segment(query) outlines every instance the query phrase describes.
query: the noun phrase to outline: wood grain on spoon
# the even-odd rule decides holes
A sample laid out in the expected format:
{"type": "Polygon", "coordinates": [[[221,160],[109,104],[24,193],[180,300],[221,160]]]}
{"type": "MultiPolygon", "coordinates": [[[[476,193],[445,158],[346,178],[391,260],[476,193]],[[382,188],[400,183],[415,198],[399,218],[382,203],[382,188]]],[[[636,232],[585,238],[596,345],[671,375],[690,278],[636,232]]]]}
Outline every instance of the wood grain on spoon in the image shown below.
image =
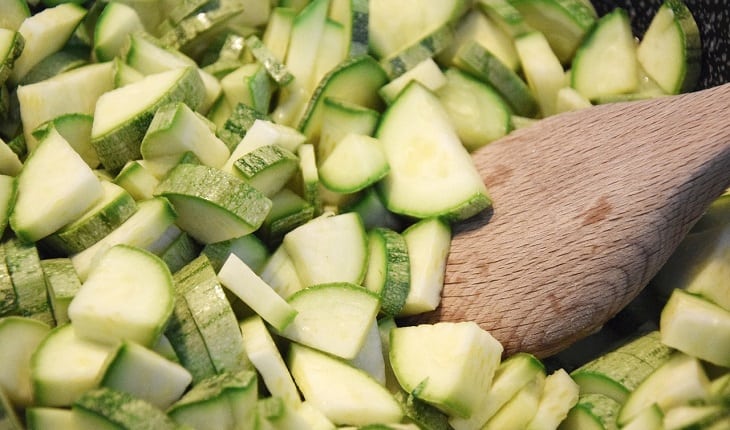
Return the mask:
{"type": "Polygon", "coordinates": [[[630,302],[657,272],[699,216],[730,184],[730,83],[710,90],[646,101],[610,104],[548,118],[485,147],[473,155],[493,200],[493,209],[457,226],[447,264],[442,303],[436,311],[419,317],[417,322],[474,320],[505,345],[505,352],[528,351],[542,357],[552,354],[593,332],[630,302]]]}

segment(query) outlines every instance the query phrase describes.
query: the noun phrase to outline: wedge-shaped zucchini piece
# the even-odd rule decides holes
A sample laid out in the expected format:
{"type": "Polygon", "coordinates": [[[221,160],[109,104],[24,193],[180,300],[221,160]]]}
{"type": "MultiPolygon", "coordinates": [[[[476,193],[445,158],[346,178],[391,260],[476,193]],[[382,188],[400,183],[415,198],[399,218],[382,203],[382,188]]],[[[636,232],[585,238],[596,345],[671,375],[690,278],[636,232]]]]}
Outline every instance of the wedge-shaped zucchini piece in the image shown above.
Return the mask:
{"type": "Polygon", "coordinates": [[[403,417],[402,408],[391,393],[366,373],[342,360],[308,347],[295,343],[291,345],[287,362],[296,383],[306,401],[319,410],[334,424],[362,426],[386,422],[399,422],[403,417]]]}
{"type": "Polygon", "coordinates": [[[690,10],[682,0],[667,0],[659,8],[644,35],[638,47],[638,61],[650,77],[668,94],[674,94],[690,91],[695,87],[699,76],[701,64],[701,44],[699,30],[690,10]]]}
{"type": "Polygon", "coordinates": [[[527,353],[517,353],[501,362],[497,368],[488,390],[481,400],[480,405],[468,418],[451,417],[449,422],[455,430],[481,429],[494,414],[511,399],[515,396],[517,392],[540,375],[545,373],[545,366],[534,356],[527,353]]]}
{"type": "Polygon", "coordinates": [[[377,315],[379,307],[379,299],[377,295],[355,284],[341,282],[315,285],[304,289],[290,296],[287,302],[297,311],[297,317],[279,334],[291,340],[346,359],[353,359],[362,346],[369,330],[377,315]]]}
{"type": "Polygon", "coordinates": [[[462,0],[452,0],[435,3],[422,0],[412,0],[396,3],[385,0],[370,1],[369,10],[369,42],[370,48],[378,57],[383,58],[394,54],[420,40],[425,36],[437,29],[446,26],[461,17],[469,8],[470,2],[462,0]]]}
{"type": "Polygon", "coordinates": [[[360,218],[356,213],[346,213],[337,215],[325,214],[289,232],[283,239],[283,243],[296,268],[298,274],[304,286],[335,282],[345,282],[360,284],[364,278],[367,268],[367,236],[360,218]]]}
{"type": "Polygon", "coordinates": [[[193,237],[204,244],[222,241],[246,235],[254,231],[260,227],[271,208],[272,203],[266,196],[239,178],[215,168],[201,165],[181,164],[173,169],[154,191],[155,195],[168,198],[178,214],[177,222],[180,227],[193,237]],[[208,221],[201,224],[201,218],[208,221]]]}
{"type": "Polygon", "coordinates": [[[564,369],[558,369],[546,377],[544,386],[538,402],[537,409],[535,414],[526,427],[527,430],[553,430],[557,428],[577,402],[579,398],[579,387],[564,369]]]}
{"type": "Polygon", "coordinates": [[[585,38],[576,52],[571,69],[571,86],[577,90],[587,98],[593,100],[602,96],[629,93],[635,90],[639,84],[639,64],[637,58],[637,50],[628,15],[624,9],[618,8],[599,19],[595,26],[585,38]]]}
{"type": "Polygon", "coordinates": [[[298,123],[299,130],[311,140],[319,138],[321,130],[323,105],[326,98],[335,98],[376,110],[383,104],[379,96],[377,90],[389,81],[381,66],[371,56],[359,56],[347,60],[341,63],[324,76],[315,90],[304,111],[298,123]]]}
{"type": "Polygon", "coordinates": [[[33,137],[40,141],[49,133],[52,128],[55,128],[92,169],[98,167],[99,163],[98,157],[95,151],[91,145],[91,130],[93,122],[93,118],[90,114],[82,113],[66,113],[40,124],[32,133],[33,137]]]}
{"type": "Polygon", "coordinates": [[[525,23],[534,29],[544,34],[553,50],[563,64],[569,64],[578,46],[582,41],[584,36],[593,26],[596,20],[593,10],[581,0],[510,0],[510,4],[518,10],[523,18],[525,23]]]}
{"type": "Polygon", "coordinates": [[[69,306],[68,313],[76,332],[80,337],[102,343],[112,344],[124,339],[134,341],[146,346],[151,346],[162,332],[172,312],[174,297],[172,276],[167,267],[158,257],[143,249],[126,245],[115,245],[101,255],[69,306]]]}
{"type": "Polygon", "coordinates": [[[148,402],[160,409],[165,409],[181,397],[192,380],[191,374],[179,364],[168,360],[157,353],[132,341],[123,340],[110,356],[104,368],[101,373],[99,385],[106,388],[127,393],[137,398],[148,402]]]}
{"type": "Polygon", "coordinates": [[[11,83],[17,84],[30,70],[34,66],[45,57],[61,49],[72,35],[77,26],[86,15],[87,10],[77,4],[65,3],[48,8],[29,17],[22,22],[18,30],[25,40],[26,46],[21,54],[16,60],[9,79],[11,83]]]}
{"type": "Polygon", "coordinates": [[[660,330],[662,342],[670,347],[677,349],[685,353],[724,367],[730,366],[730,353],[727,349],[730,333],[730,312],[700,296],[695,295],[684,290],[676,289],[662,310],[660,321],[660,330]]]}
{"type": "Polygon", "coordinates": [[[130,160],[125,164],[114,178],[114,183],[121,187],[131,195],[135,200],[140,202],[152,198],[154,190],[160,181],[151,169],[147,168],[145,164],[145,160],[130,160]]]}
{"type": "Polygon", "coordinates": [[[42,246],[58,254],[66,256],[80,252],[96,243],[120,225],[136,211],[137,205],[133,197],[123,188],[109,181],[101,180],[103,193],[101,198],[78,218],[42,240],[42,246]]]}
{"type": "Polygon", "coordinates": [[[163,105],[176,102],[184,102],[194,110],[198,109],[204,98],[205,89],[197,69],[193,67],[185,67],[149,75],[137,82],[106,92],[98,99],[94,112],[94,122],[92,128],[92,144],[96,150],[102,165],[109,170],[117,171],[129,161],[141,158],[140,143],[156,112],[163,105]]]}
{"type": "Polygon", "coordinates": [[[85,280],[89,272],[99,256],[110,247],[119,244],[125,244],[146,249],[151,248],[175,221],[177,215],[169,201],[163,198],[154,198],[146,201],[138,202],[137,211],[120,225],[93,245],[70,257],[81,280],[85,280]]]}
{"type": "Polygon", "coordinates": [[[546,38],[541,32],[530,32],[515,39],[515,46],[522,66],[522,70],[529,86],[536,98],[540,107],[540,111],[543,117],[554,115],[557,111],[556,106],[558,90],[566,86],[565,74],[561,63],[550,47],[546,38]]]}
{"type": "Polygon", "coordinates": [[[59,133],[52,131],[30,155],[18,177],[18,195],[10,220],[10,224],[16,234],[24,240],[33,242],[45,237],[78,218],[102,197],[103,193],[100,181],[90,168],[79,155],[59,133]]]}
{"type": "Polygon", "coordinates": [[[298,167],[299,163],[297,156],[290,151],[278,145],[264,145],[244,154],[234,162],[234,171],[248,183],[270,198],[283,188],[295,172],[298,167]]]}
{"type": "Polygon", "coordinates": [[[212,376],[196,384],[179,400],[167,409],[167,413],[178,423],[196,429],[214,428],[224,430],[232,430],[240,428],[256,428],[256,406],[258,395],[257,374],[252,370],[243,370],[235,373],[227,372],[212,376]]]}
{"type": "Polygon", "coordinates": [[[277,330],[282,331],[293,321],[297,314],[297,310],[289,304],[261,279],[240,259],[234,255],[230,255],[218,272],[218,276],[225,287],[232,292],[277,330]]]}
{"type": "Polygon", "coordinates": [[[127,40],[128,35],[135,32],[144,30],[144,25],[136,10],[130,6],[122,2],[111,2],[106,4],[98,17],[94,28],[93,45],[93,53],[97,61],[102,62],[111,60],[120,53],[124,44],[127,40]]]}
{"type": "Polygon", "coordinates": [[[140,148],[141,155],[145,160],[183,154],[188,151],[192,152],[202,164],[212,167],[220,168],[230,155],[228,148],[215,134],[215,128],[212,123],[194,111],[184,102],[179,102],[162,107],[156,111],[142,142],[140,148]]]}
{"type": "Polygon", "coordinates": [[[487,332],[473,322],[455,323],[439,322],[441,323],[399,327],[391,330],[389,355],[393,370],[401,386],[408,392],[418,389],[418,397],[423,400],[436,406],[451,415],[466,418],[475,413],[492,382],[495,372],[499,365],[503,349],[502,345],[487,332]]]}
{"type": "Polygon", "coordinates": [[[32,355],[43,339],[47,336],[51,329],[47,324],[37,320],[25,317],[13,316],[0,319],[0,342],[4,346],[0,351],[0,361],[3,365],[0,369],[0,389],[17,408],[23,408],[32,405],[31,367],[30,362],[32,355]]]}
{"type": "MultiPolygon", "coordinates": [[[[65,114],[93,114],[99,97],[114,88],[112,62],[85,65],[36,83],[19,86],[17,93],[26,144],[30,151],[37,146],[38,140],[34,134],[35,129],[48,121],[53,120],[65,114]]],[[[62,131],[62,127],[57,127],[63,136],[71,137],[62,131]]],[[[72,146],[76,147],[75,142],[72,146]]]]}
{"type": "Polygon", "coordinates": [[[499,22],[484,12],[485,2],[477,2],[482,9],[476,8],[471,10],[456,24],[454,42],[435,57],[439,63],[447,67],[453,65],[453,57],[461,46],[472,41],[478,42],[489,50],[507,66],[513,70],[518,70],[520,65],[514,45],[513,37],[501,28],[499,22]]]}
{"type": "Polygon", "coordinates": [[[302,88],[306,94],[310,94],[317,84],[314,79],[315,66],[325,26],[330,0],[315,0],[307,4],[294,18],[292,25],[285,64],[294,77],[298,86],[302,88]]]}
{"type": "Polygon", "coordinates": [[[260,316],[254,315],[244,319],[240,323],[240,327],[244,340],[246,352],[254,366],[261,376],[268,391],[271,395],[281,399],[290,406],[297,406],[301,404],[300,395],[283,358],[264,322],[260,316]]]}
{"type": "Polygon", "coordinates": [[[364,189],[377,182],[387,175],[390,169],[381,144],[378,139],[368,136],[354,133],[350,133],[336,144],[325,161],[320,165],[319,172],[321,183],[330,190],[341,193],[350,194],[364,189]]]}
{"type": "Polygon", "coordinates": [[[376,134],[384,149],[391,171],[379,184],[386,206],[394,213],[420,218],[438,216],[454,221],[466,219],[478,213],[491,205],[485,186],[469,154],[460,141],[447,113],[436,96],[417,82],[412,82],[384,115],[376,134]]]}
{"type": "Polygon", "coordinates": [[[98,382],[98,376],[113,348],[112,346],[86,340],[78,337],[74,328],[70,323],[53,329],[41,342],[31,358],[31,375],[34,406],[45,406],[68,407],[79,397],[84,393],[96,387],[98,382]]]}
{"type": "Polygon", "coordinates": [[[538,373],[533,379],[524,386],[495,413],[487,422],[483,428],[485,430],[512,430],[525,429],[529,423],[534,417],[538,408],[540,398],[543,392],[546,378],[545,373],[538,373]]]}
{"type": "Polygon", "coordinates": [[[664,413],[673,407],[691,401],[706,398],[709,394],[710,383],[706,372],[698,359],[681,352],[676,352],[672,357],[648,376],[628,397],[621,407],[617,416],[617,422],[620,426],[627,423],[646,408],[656,403],[664,413]]]}
{"type": "Polygon", "coordinates": [[[144,426],[161,430],[177,430],[180,426],[172,420],[165,412],[146,401],[138,398],[128,393],[107,388],[98,388],[87,392],[80,396],[72,405],[73,420],[79,430],[129,429],[144,426]]]}
{"type": "Polygon", "coordinates": [[[446,69],[444,85],[434,91],[444,106],[464,147],[470,152],[495,140],[504,136],[512,129],[510,108],[502,96],[491,86],[456,68],[446,69]]]}
{"type": "Polygon", "coordinates": [[[411,315],[434,310],[440,302],[445,270],[446,260],[449,250],[451,239],[451,227],[439,218],[428,218],[415,223],[410,226],[402,233],[407,245],[410,269],[410,286],[406,300],[399,315],[411,315]]]}
{"type": "Polygon", "coordinates": [[[220,81],[223,95],[230,106],[235,106],[240,103],[246,104],[262,114],[269,112],[269,106],[271,101],[274,88],[266,70],[262,64],[255,62],[245,64],[223,77],[220,81]]]}

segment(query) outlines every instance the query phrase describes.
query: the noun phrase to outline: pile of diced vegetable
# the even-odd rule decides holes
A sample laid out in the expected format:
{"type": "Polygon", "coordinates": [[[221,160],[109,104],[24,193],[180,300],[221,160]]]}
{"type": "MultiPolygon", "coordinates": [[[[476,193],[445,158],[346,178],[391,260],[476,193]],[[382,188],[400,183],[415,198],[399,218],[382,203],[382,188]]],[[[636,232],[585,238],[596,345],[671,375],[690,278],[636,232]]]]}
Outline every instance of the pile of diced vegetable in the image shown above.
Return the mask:
{"type": "Polygon", "coordinates": [[[700,34],[691,12],[680,0],[665,0],[645,34],[633,35],[627,11],[618,8],[600,17],[588,0],[0,0],[0,429],[426,429],[730,429],[730,285],[726,285],[730,196],[718,198],[644,295],[651,295],[661,312],[632,315],[640,321],[597,357],[569,364],[568,352],[543,360],[525,351],[504,357],[502,344],[474,322],[403,325],[400,319],[438,308],[453,225],[491,207],[489,196],[469,153],[541,118],[598,104],[665,96],[695,89],[700,67],[700,34]]]}

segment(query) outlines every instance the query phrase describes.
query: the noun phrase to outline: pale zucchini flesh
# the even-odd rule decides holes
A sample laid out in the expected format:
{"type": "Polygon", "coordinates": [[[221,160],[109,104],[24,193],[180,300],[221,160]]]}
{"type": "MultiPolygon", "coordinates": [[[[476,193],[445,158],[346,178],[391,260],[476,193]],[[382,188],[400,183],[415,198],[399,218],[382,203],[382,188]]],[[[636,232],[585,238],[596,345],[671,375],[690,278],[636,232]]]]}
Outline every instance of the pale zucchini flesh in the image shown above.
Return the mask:
{"type": "Polygon", "coordinates": [[[132,340],[146,346],[152,345],[161,333],[172,312],[174,298],[172,277],[166,265],[158,257],[143,249],[126,245],[116,245],[103,253],[69,306],[68,313],[77,334],[82,338],[111,345],[122,339],[132,340]]]}
{"type": "Polygon", "coordinates": [[[168,198],[179,215],[177,219],[178,225],[202,243],[211,243],[243,236],[256,230],[263,222],[271,207],[271,201],[260,192],[240,179],[218,169],[200,165],[180,164],[174,168],[154,190],[155,195],[168,198]],[[206,219],[207,223],[200,223],[200,219],[206,219]]]}
{"type": "Polygon", "coordinates": [[[390,360],[395,374],[402,387],[409,392],[418,389],[418,397],[438,407],[451,415],[466,418],[475,413],[485,393],[483,388],[491,385],[496,370],[499,365],[503,348],[499,342],[472,322],[453,323],[439,322],[440,323],[398,327],[390,331],[390,360]]]}
{"type": "Polygon", "coordinates": [[[653,78],[666,93],[673,94],[690,90],[695,86],[698,78],[700,65],[701,45],[698,26],[693,17],[691,12],[682,1],[665,1],[656,13],[637,49],[637,57],[644,70],[653,78]]]}
{"type": "Polygon", "coordinates": [[[286,234],[283,240],[283,244],[295,267],[300,280],[305,287],[320,284],[334,282],[345,282],[360,284],[364,278],[367,267],[367,237],[361,220],[356,213],[344,213],[337,215],[331,215],[325,214],[297,228],[286,234]]]}
{"type": "Polygon", "coordinates": [[[310,348],[295,343],[291,346],[287,360],[294,379],[302,392],[305,400],[317,408],[334,424],[366,425],[384,422],[399,422],[403,416],[402,409],[392,394],[363,371],[352,366],[344,361],[310,348]]]}
{"type": "Polygon", "coordinates": [[[99,386],[128,393],[161,409],[165,409],[182,396],[192,380],[191,374],[181,365],[168,360],[152,350],[130,341],[122,341],[114,352],[101,373],[99,386]]]}
{"type": "Polygon", "coordinates": [[[358,285],[347,283],[327,283],[308,287],[292,295],[286,302],[298,313],[291,323],[279,333],[282,337],[345,359],[352,359],[362,347],[371,324],[375,321],[379,307],[379,297],[358,285]]]}
{"type": "Polygon", "coordinates": [[[230,255],[217,274],[223,285],[236,295],[277,330],[282,332],[291,324],[298,314],[297,309],[289,304],[261,279],[242,261],[236,255],[230,255]]]}
{"type": "Polygon", "coordinates": [[[637,59],[637,50],[627,12],[622,9],[618,8],[599,19],[595,26],[582,42],[575,55],[571,71],[571,86],[587,98],[591,100],[607,95],[630,93],[638,88],[639,80],[639,63],[637,59]],[[612,55],[605,55],[610,51],[612,55]]]}
{"type": "Polygon", "coordinates": [[[193,109],[197,109],[203,101],[205,89],[197,69],[193,67],[187,67],[162,72],[150,75],[137,82],[104,93],[98,100],[94,110],[94,123],[92,127],[92,144],[96,150],[102,165],[109,170],[117,171],[128,161],[140,158],[140,143],[157,109],[165,104],[180,101],[185,102],[193,109]]]}
{"type": "Polygon", "coordinates": [[[76,219],[101,198],[103,193],[100,181],[82,158],[58,132],[50,132],[30,155],[18,177],[18,196],[10,220],[11,227],[22,239],[33,242],[47,236],[76,219]]]}
{"type": "Polygon", "coordinates": [[[31,367],[30,363],[31,357],[39,345],[52,329],[46,323],[30,318],[15,316],[0,319],[0,341],[5,346],[0,352],[0,360],[3,364],[0,374],[0,389],[16,407],[23,408],[32,405],[31,367]]]}
{"type": "Polygon", "coordinates": [[[416,82],[412,82],[385,114],[376,133],[384,149],[391,171],[379,184],[386,206],[395,213],[420,218],[439,216],[452,220],[464,219],[483,210],[491,205],[485,186],[470,157],[452,126],[448,115],[434,94],[416,82]]]}
{"type": "Polygon", "coordinates": [[[77,336],[73,325],[67,324],[53,329],[44,339],[36,350],[31,359],[31,375],[34,403],[39,406],[49,406],[68,407],[85,392],[95,387],[97,383],[97,377],[112,349],[110,346],[85,340],[77,336]]]}

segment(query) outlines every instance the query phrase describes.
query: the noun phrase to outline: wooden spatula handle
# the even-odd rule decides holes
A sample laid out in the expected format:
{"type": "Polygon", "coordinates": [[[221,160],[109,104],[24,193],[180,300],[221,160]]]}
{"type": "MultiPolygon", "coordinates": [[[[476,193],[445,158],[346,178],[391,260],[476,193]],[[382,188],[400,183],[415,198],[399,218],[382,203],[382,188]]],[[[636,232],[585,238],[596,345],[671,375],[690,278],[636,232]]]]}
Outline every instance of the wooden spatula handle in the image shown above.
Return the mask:
{"type": "Polygon", "coordinates": [[[493,200],[493,209],[455,227],[455,234],[447,265],[442,304],[436,311],[410,322],[475,320],[503,343],[507,354],[525,350],[545,357],[592,333],[630,302],[658,271],[694,223],[712,202],[730,185],[730,84],[707,90],[648,101],[604,105],[548,118],[483,148],[473,155],[493,200]]]}

